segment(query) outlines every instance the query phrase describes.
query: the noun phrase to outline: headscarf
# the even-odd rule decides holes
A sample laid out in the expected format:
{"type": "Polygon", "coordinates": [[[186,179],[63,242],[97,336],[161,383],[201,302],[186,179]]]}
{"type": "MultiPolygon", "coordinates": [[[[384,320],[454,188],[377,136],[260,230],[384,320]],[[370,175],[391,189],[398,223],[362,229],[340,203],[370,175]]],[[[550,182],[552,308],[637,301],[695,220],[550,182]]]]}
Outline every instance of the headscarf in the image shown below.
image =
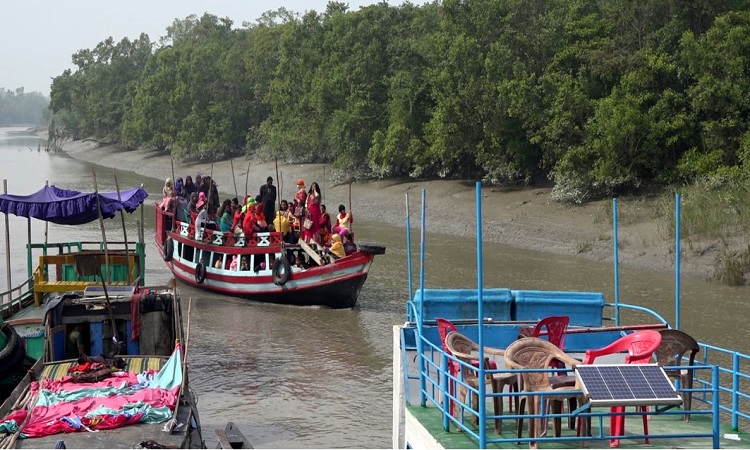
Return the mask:
{"type": "Polygon", "coordinates": [[[175,189],[176,193],[178,196],[182,196],[183,186],[183,181],[182,177],[178,177],[176,180],[175,185],[175,189]]]}
{"type": "Polygon", "coordinates": [[[331,237],[332,244],[330,250],[331,253],[340,258],[345,257],[346,253],[339,234],[334,233],[331,237]]]}

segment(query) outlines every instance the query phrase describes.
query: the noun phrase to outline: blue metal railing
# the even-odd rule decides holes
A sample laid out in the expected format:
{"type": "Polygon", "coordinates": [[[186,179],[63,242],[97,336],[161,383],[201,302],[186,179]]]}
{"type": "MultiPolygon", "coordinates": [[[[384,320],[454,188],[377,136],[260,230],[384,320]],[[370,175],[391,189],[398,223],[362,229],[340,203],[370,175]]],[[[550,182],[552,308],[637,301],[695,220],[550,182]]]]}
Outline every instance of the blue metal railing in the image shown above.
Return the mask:
{"type": "MultiPolygon", "coordinates": [[[[408,375],[406,379],[423,379],[424,387],[419,394],[443,415],[443,428],[448,431],[451,423],[462,430],[464,434],[478,441],[480,448],[492,443],[527,442],[543,441],[549,443],[575,441],[625,439],[660,439],[711,438],[713,447],[718,449],[720,434],[720,411],[733,412],[733,422],[736,417],[750,419],[749,414],[737,410],[738,401],[733,399],[731,408],[713,400],[721,398],[721,392],[732,392],[742,399],[750,400],[750,395],[720,385],[720,373],[729,373],[734,377],[750,380],[750,376],[739,372],[736,366],[734,371],[712,364],[697,364],[693,366],[679,366],[680,369],[693,369],[696,374],[707,374],[706,379],[696,376],[699,387],[691,389],[677,388],[680,393],[692,392],[694,399],[705,402],[711,408],[701,409],[664,411],[652,409],[645,415],[712,416],[711,433],[689,432],[660,434],[616,436],[605,433],[604,419],[613,416],[608,409],[603,411],[581,410],[553,415],[544,411],[538,414],[518,414],[514,412],[500,416],[487,412],[483,415],[481,409],[494,398],[499,397],[501,402],[513,397],[540,396],[542,405],[547,397],[554,395],[549,392],[520,392],[486,393],[484,401],[480,400],[477,406],[468,400],[474,394],[481,398],[479,389],[472,386],[463,379],[463,369],[456,377],[448,372],[449,360],[461,367],[477,372],[476,368],[448,354],[427,339],[422,337],[422,347],[426,350],[418,365],[420,373],[408,375]],[[540,419],[591,418],[593,423],[598,423],[598,433],[591,436],[548,436],[532,438],[526,437],[482,436],[481,430],[464,424],[465,418],[480,418],[480,425],[490,420],[540,419]],[[450,415],[450,402],[454,403],[458,414],[450,415]],[[463,399],[458,393],[462,391],[468,392],[463,399]],[[455,386],[452,394],[449,385],[455,386]]],[[[573,369],[515,370],[502,368],[497,370],[484,369],[486,377],[496,373],[552,372],[569,371],[573,369]]],[[[617,415],[632,416],[643,416],[644,412],[626,411],[617,415]]],[[[750,356],[730,352],[736,358],[750,360],[750,356]]],[[[728,351],[712,346],[702,348],[724,352],[728,351]]],[[[575,395],[583,392],[571,390],[565,394],[575,395]]],[[[677,369],[676,365],[664,369],[677,369]]]]}

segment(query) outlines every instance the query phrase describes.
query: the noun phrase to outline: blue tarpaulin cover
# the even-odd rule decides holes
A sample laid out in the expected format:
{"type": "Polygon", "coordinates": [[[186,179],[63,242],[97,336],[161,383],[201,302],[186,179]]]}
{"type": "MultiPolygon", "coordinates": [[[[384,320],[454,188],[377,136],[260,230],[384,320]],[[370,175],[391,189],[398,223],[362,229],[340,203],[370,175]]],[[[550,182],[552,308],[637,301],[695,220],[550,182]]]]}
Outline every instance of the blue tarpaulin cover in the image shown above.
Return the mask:
{"type": "MultiPolygon", "coordinates": [[[[63,189],[53,185],[44,187],[33,194],[24,196],[5,194],[0,196],[0,212],[23,217],[32,217],[40,220],[67,225],[76,225],[88,223],[98,219],[98,208],[96,194],[63,189]]],[[[103,218],[113,218],[117,212],[123,209],[131,214],[148,197],[148,193],[141,187],[119,191],[122,201],[118,201],[118,193],[99,193],[103,218]]]]}

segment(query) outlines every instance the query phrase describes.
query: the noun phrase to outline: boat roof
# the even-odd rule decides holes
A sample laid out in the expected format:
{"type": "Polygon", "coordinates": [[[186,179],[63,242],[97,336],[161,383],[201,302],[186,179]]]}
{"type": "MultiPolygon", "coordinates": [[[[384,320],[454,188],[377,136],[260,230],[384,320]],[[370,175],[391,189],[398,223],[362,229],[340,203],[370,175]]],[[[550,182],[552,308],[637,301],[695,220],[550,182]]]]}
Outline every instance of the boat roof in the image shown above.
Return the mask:
{"type": "Polygon", "coordinates": [[[96,192],[83,192],[59,188],[51,184],[30,195],[20,195],[4,194],[0,195],[0,212],[23,217],[32,217],[44,221],[67,225],[78,225],[87,223],[97,220],[99,216],[99,204],[101,204],[101,210],[103,218],[113,218],[117,212],[123,209],[131,214],[149,195],[143,187],[127,189],[117,192],[98,193],[98,203],[96,192]]]}

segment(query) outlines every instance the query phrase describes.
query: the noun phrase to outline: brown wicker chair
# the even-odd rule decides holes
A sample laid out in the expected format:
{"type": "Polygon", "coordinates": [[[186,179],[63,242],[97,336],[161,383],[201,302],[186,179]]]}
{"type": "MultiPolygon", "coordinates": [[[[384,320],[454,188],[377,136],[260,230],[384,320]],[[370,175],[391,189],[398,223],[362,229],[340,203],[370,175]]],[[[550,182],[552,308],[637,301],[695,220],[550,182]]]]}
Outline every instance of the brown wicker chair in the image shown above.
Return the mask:
{"type": "MultiPolygon", "coordinates": [[[[479,351],[478,345],[462,334],[457,332],[451,332],[447,335],[445,344],[454,357],[467,364],[469,367],[462,365],[463,382],[478,390],[478,368],[472,367],[472,362],[476,362],[477,358],[471,353],[479,351]]],[[[493,393],[502,393],[506,384],[511,392],[518,392],[518,377],[511,373],[492,373],[486,375],[486,383],[491,384],[493,393]]],[[[494,415],[503,415],[503,403],[501,397],[493,396],[494,415]]],[[[503,357],[505,351],[485,346],[484,353],[503,357]]],[[[502,432],[502,419],[495,419],[495,430],[498,434],[502,432]]],[[[459,390],[459,397],[464,393],[464,404],[468,399],[468,390],[462,385],[459,390]]],[[[491,370],[490,359],[485,357],[484,362],[484,370],[491,370]]],[[[477,395],[472,392],[472,404],[475,408],[479,404],[477,395]]],[[[514,403],[516,412],[518,409],[518,399],[516,398],[514,403]]],[[[474,423],[478,426],[478,416],[474,416],[474,423]]]]}
{"type": "MultiPolygon", "coordinates": [[[[680,330],[667,329],[659,331],[662,337],[661,344],[654,353],[660,366],[680,366],[683,359],[686,353],[690,352],[688,358],[688,366],[694,365],[696,354],[700,351],[700,347],[695,339],[680,330]]],[[[686,389],[693,389],[694,369],[672,369],[664,371],[668,376],[680,380],[680,386],[686,389]]],[[[684,409],[687,411],[691,410],[692,396],[691,392],[682,392],[684,409]]],[[[683,419],[688,422],[690,416],[686,414],[683,419]]]]}
{"type": "MultiPolygon", "coordinates": [[[[548,341],[532,337],[518,339],[505,350],[505,358],[506,366],[513,369],[548,369],[555,366],[555,361],[573,367],[581,362],[568,356],[556,346],[548,341]]],[[[551,402],[553,414],[562,414],[563,400],[575,399],[580,405],[586,401],[581,394],[569,391],[580,391],[577,386],[564,385],[559,387],[553,386],[550,380],[552,373],[540,372],[524,372],[522,376],[522,390],[526,392],[552,392],[553,394],[544,396],[551,402]]],[[[529,395],[521,398],[520,407],[520,414],[524,415],[525,403],[529,403],[529,414],[536,415],[542,413],[541,397],[537,395],[529,395]]],[[[541,419],[529,419],[529,438],[541,437],[541,419]]],[[[555,436],[561,436],[561,418],[554,418],[554,430],[555,436]]],[[[523,419],[519,419],[517,429],[517,435],[520,439],[522,433],[523,419]]],[[[530,448],[538,448],[538,442],[530,442],[530,448]]],[[[583,430],[584,437],[587,430],[583,430]]]]}

